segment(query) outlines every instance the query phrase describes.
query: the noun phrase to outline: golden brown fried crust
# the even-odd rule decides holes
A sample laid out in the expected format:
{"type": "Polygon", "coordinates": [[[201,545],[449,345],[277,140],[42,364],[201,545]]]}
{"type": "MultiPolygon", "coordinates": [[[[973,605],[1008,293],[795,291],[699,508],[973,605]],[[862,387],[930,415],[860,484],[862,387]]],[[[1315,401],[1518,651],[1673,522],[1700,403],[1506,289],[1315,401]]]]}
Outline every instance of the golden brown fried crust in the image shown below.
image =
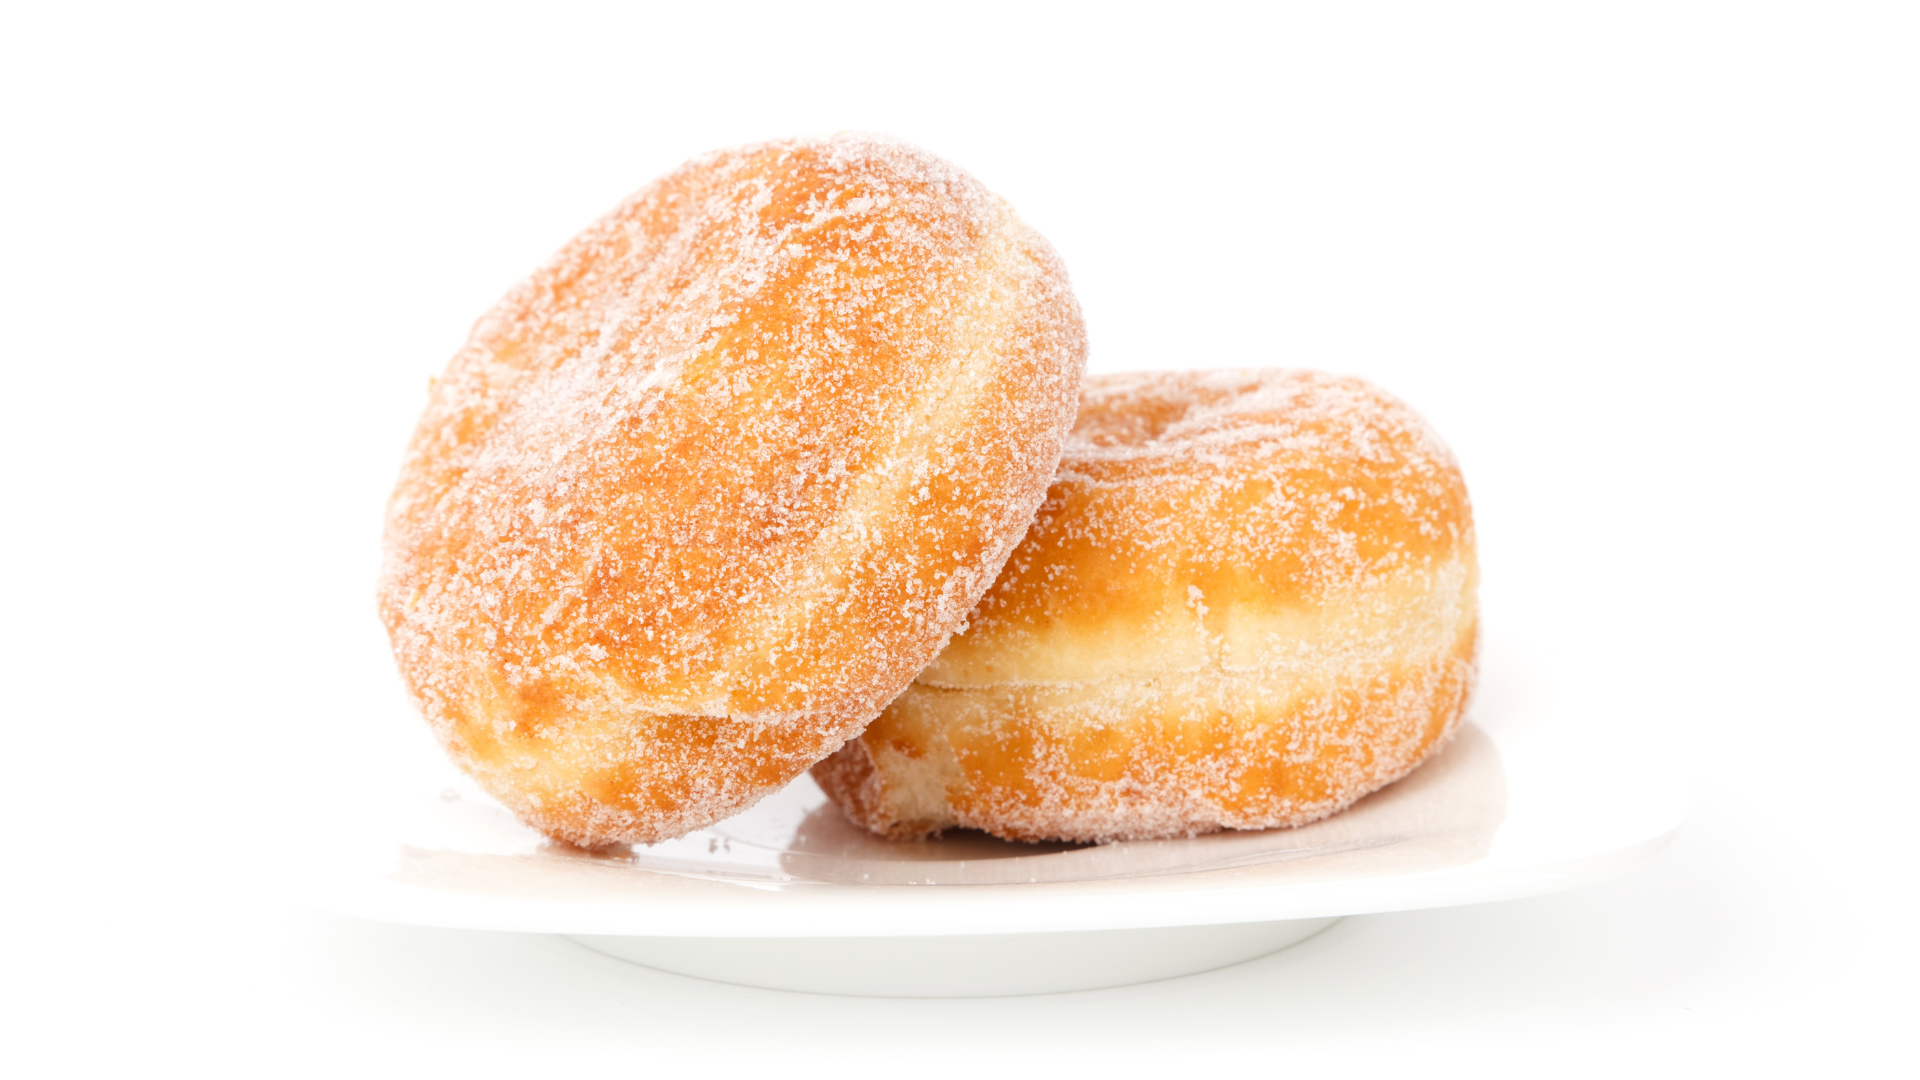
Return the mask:
{"type": "Polygon", "coordinates": [[[961,634],[857,740],[815,770],[824,789],[857,820],[884,835],[923,834],[959,824],[1016,839],[1110,840],[1301,824],[1333,812],[1411,770],[1451,734],[1471,693],[1477,642],[1476,571],[1470,503],[1453,457],[1417,414],[1365,382],[1308,372],[1252,371],[1092,378],[1055,482],[1035,524],[961,634]]]}
{"type": "Polygon", "coordinates": [[[765,144],[701,157],[639,192],[572,242],[484,318],[435,386],[390,505],[379,603],[404,677],[450,755],[530,824],[573,843],[650,842],[682,834],[747,807],[837,747],[913,679],[986,589],[1042,499],[1073,411],[1086,347],[1078,310],[1057,257],[1005,204],[955,167],[898,142],[845,136],[765,144]]]}

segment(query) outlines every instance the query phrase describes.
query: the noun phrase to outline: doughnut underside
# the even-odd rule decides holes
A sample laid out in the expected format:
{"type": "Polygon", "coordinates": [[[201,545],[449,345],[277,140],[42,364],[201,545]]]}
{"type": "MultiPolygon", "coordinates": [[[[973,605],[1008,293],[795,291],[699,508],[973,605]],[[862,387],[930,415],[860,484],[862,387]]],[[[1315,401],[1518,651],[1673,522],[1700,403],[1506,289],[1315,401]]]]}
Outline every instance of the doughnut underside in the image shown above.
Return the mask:
{"type": "Polygon", "coordinates": [[[896,142],[842,137],[756,146],[701,158],[641,191],[574,241],[484,318],[435,387],[390,506],[380,604],[404,678],[450,756],[527,822],[571,843],[651,842],[679,835],[741,810],[834,750],[912,681],[990,584],[1043,497],[1074,407],[1085,346],[1077,309],[1056,256],[997,199],[952,166],[896,142]]]}
{"type": "Polygon", "coordinates": [[[813,770],[824,789],[856,820],[885,835],[910,838],[961,825],[1016,839],[1111,840],[1296,825],[1322,817],[1412,770],[1452,734],[1472,689],[1477,641],[1476,576],[1470,508],[1453,458],[1415,413],[1362,381],[1303,372],[1202,373],[1091,379],[1055,485],[1030,532],[959,638],[864,733],[813,770]]]}

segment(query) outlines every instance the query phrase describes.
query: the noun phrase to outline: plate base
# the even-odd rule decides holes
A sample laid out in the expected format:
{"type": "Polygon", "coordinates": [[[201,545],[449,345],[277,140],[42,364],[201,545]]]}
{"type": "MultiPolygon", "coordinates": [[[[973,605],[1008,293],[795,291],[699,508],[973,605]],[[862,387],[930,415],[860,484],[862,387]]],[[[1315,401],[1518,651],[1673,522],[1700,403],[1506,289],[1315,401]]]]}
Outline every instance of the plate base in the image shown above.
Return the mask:
{"type": "Polygon", "coordinates": [[[1127,985],[1197,973],[1249,960],[1297,944],[1333,925],[1338,917],[1272,922],[1053,933],[849,938],[689,938],[618,936],[573,936],[570,940],[607,955],[656,969],[725,983],[801,992],[876,997],[986,997],[1053,993],[1127,985]]]}

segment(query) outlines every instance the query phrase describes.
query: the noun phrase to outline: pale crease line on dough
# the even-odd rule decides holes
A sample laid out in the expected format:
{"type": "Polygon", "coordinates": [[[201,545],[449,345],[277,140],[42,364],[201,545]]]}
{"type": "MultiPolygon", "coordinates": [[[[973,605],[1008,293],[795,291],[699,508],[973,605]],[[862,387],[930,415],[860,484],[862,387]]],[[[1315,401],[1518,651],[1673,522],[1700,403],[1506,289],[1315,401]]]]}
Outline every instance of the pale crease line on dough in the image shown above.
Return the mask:
{"type": "Polygon", "coordinates": [[[938,658],[916,679],[919,685],[944,689],[982,689],[998,686],[1071,686],[1129,674],[1169,675],[1212,669],[1235,674],[1296,669],[1313,662],[1335,665],[1391,662],[1393,657],[1435,650],[1464,619],[1466,584],[1472,573],[1465,558],[1454,558],[1436,572],[1409,568],[1339,601],[1336,610],[1315,616],[1293,608],[1276,613],[1258,611],[1252,605],[1220,603],[1209,608],[1208,617],[1221,616],[1225,632],[1206,630],[1209,640],[1206,650],[1166,648],[1168,637],[1176,628],[1181,639],[1201,628],[1192,606],[1171,601],[1161,606],[1137,632],[1119,638],[1105,626],[1057,620],[1051,633],[1012,634],[982,649],[990,658],[943,663],[938,658]],[[1273,656],[1275,649],[1290,649],[1303,640],[1315,646],[1306,656],[1273,656]],[[991,658],[1009,652],[1016,657],[1011,665],[991,658]]]}
{"type": "Polygon", "coordinates": [[[1382,663],[1359,678],[1328,667],[1312,671],[1271,668],[1249,671],[1231,671],[1212,665],[1198,670],[1142,676],[1121,674],[1072,682],[1022,682],[963,687],[937,686],[917,682],[909,691],[935,701],[967,702],[983,706],[988,702],[1043,696],[1055,699],[1046,712],[1077,709],[1093,703],[1135,696],[1149,688],[1164,696],[1196,696],[1236,687],[1259,690],[1262,706],[1284,710],[1298,700],[1334,692],[1382,673],[1426,670],[1444,662],[1459,650],[1459,631],[1441,647],[1382,663]],[[1284,693],[1274,693],[1276,683],[1284,685],[1284,693]]]}
{"type": "MultiPolygon", "coordinates": [[[[807,552],[795,560],[786,580],[768,590],[788,598],[784,604],[763,606],[762,615],[741,633],[729,670],[736,672],[751,665],[752,659],[799,636],[814,608],[846,598],[847,568],[876,557],[884,558],[890,530],[869,527],[884,508],[903,506],[912,488],[930,478],[911,466],[931,459],[932,447],[964,438],[974,405],[1002,373],[998,364],[981,368],[968,363],[980,350],[959,347],[984,340],[998,345],[1020,318],[1020,291],[1012,289],[999,304],[990,301],[996,283],[1004,274],[1019,277],[1019,230],[1009,211],[1000,203],[997,222],[980,243],[973,271],[974,283],[960,312],[984,312],[987,317],[957,317],[942,354],[961,358],[948,369],[961,377],[942,381],[945,391],[921,396],[903,422],[910,436],[897,444],[886,460],[857,479],[834,524],[821,531],[807,552]]],[[[800,714],[779,712],[733,717],[775,724],[800,714]]],[[[884,520],[889,526],[901,515],[884,520]]]]}

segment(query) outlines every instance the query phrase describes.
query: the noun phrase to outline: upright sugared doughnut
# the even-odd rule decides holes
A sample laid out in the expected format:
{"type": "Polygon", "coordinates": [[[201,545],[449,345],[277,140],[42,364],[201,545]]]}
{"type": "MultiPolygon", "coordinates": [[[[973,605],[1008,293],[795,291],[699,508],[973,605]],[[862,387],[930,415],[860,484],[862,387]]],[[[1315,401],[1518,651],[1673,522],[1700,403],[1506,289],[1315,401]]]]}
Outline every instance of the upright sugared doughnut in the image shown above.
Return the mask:
{"type": "Polygon", "coordinates": [[[524,820],[553,836],[584,845],[669,839],[742,810],[830,753],[872,719],[938,651],[991,583],[1043,499],[1074,411],[1086,347],[1080,315],[1059,259],[1003,202],[954,166],[909,146],[867,136],[768,143],[700,157],[640,191],[578,237],[484,317],[433,388],[390,504],[379,603],[405,681],[451,758],[524,820]]]}
{"type": "Polygon", "coordinates": [[[1113,840],[1295,825],[1327,815],[1412,770],[1454,731],[1473,683],[1477,643],[1476,552],[1467,490],[1451,453],[1418,414],[1366,382],[1311,372],[1266,370],[1089,378],[1058,476],[1036,522],[960,635],[863,734],[813,770],[821,785],[849,816],[882,834],[906,838],[960,825],[1015,839],[1113,840]]]}

